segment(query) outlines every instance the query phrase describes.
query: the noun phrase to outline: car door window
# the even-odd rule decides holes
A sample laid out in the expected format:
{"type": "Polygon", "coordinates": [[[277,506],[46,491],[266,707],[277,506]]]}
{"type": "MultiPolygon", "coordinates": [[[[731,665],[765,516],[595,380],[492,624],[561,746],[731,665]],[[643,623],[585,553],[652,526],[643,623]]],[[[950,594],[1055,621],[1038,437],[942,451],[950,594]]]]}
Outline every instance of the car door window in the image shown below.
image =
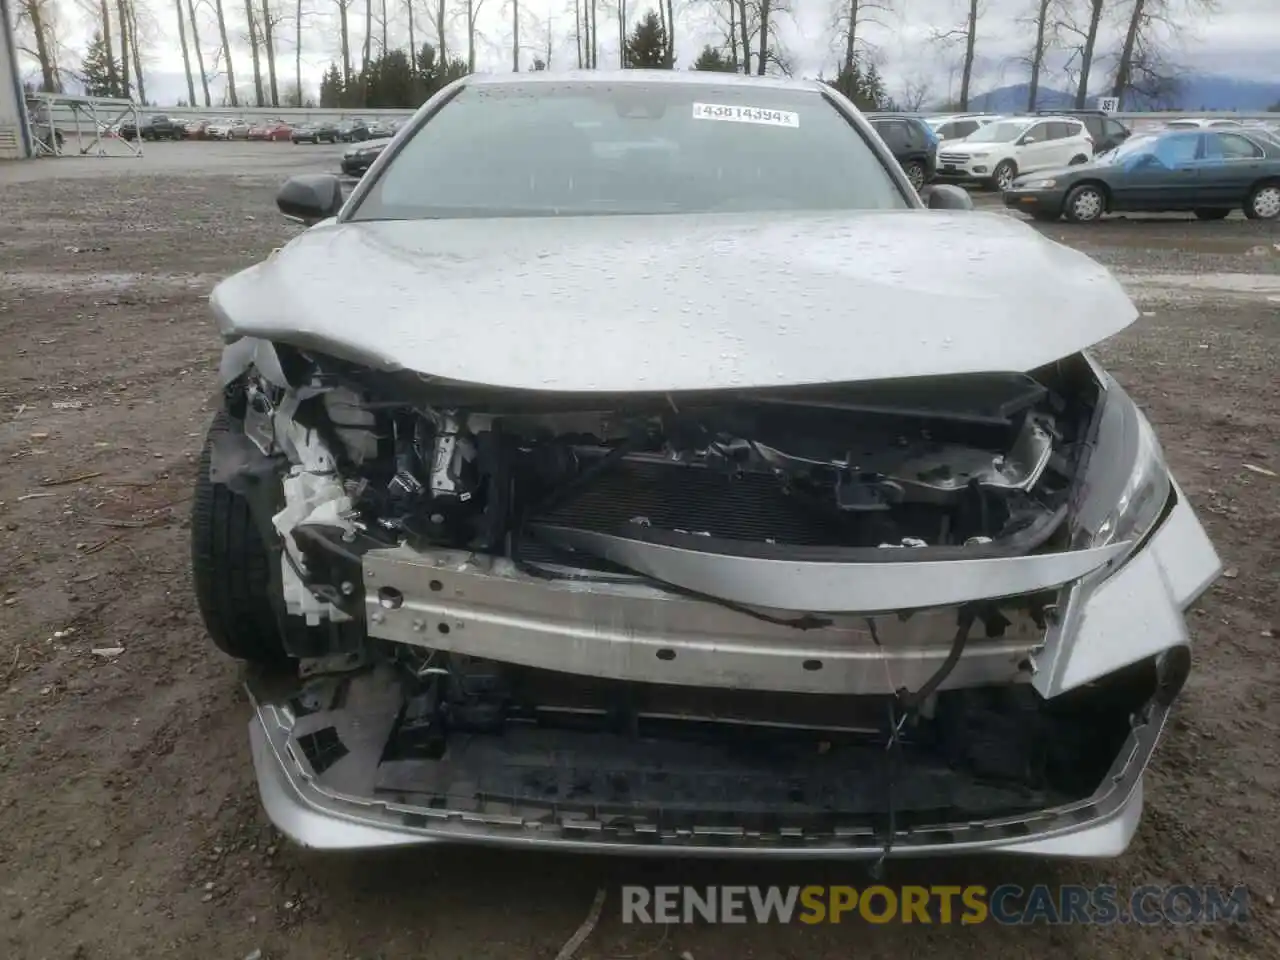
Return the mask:
{"type": "Polygon", "coordinates": [[[1201,138],[1199,134],[1187,133],[1160,138],[1154,145],[1152,152],[1162,166],[1172,169],[1180,166],[1184,166],[1196,160],[1199,143],[1201,138]]]}
{"type": "Polygon", "coordinates": [[[1116,140],[1121,139],[1127,136],[1127,128],[1122,124],[1116,121],[1109,119],[1105,121],[1104,130],[1104,137],[1110,140],[1116,140]]]}
{"type": "Polygon", "coordinates": [[[889,147],[892,152],[897,153],[903,151],[906,147],[906,135],[904,125],[901,121],[886,121],[877,121],[873,124],[882,138],[889,147]]]}
{"type": "Polygon", "coordinates": [[[1042,122],[1034,125],[1026,131],[1020,139],[1023,140],[1034,139],[1036,143],[1044,143],[1048,138],[1048,130],[1049,124],[1042,122]]]}
{"type": "Polygon", "coordinates": [[[1235,134],[1218,133],[1206,134],[1205,141],[1205,160],[1245,160],[1260,159],[1263,155],[1262,151],[1256,145],[1246,138],[1235,134]]]}
{"type": "Polygon", "coordinates": [[[1057,140],[1067,138],[1068,125],[1063,122],[1053,121],[1046,124],[1046,140],[1057,140]]]}
{"type": "Polygon", "coordinates": [[[969,136],[979,128],[980,123],[976,121],[962,121],[955,124],[956,136],[961,138],[969,136]]]}

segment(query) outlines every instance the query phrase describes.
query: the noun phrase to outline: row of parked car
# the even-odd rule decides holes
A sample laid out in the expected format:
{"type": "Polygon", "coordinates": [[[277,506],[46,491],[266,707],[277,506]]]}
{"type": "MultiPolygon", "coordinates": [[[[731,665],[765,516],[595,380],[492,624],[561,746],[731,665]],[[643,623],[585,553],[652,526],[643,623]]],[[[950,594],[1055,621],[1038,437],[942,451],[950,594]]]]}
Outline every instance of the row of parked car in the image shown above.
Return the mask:
{"type": "Polygon", "coordinates": [[[1064,217],[1080,222],[1096,220],[1108,213],[1126,210],[1194,212],[1201,220],[1217,220],[1238,208],[1255,220],[1280,216],[1280,125],[1223,118],[1180,118],[1137,133],[1104,111],[1075,110],[1006,115],[954,115],[871,114],[870,120],[918,190],[933,181],[971,183],[1000,191],[1007,205],[1043,220],[1064,217]]]}
{"type": "MultiPolygon", "coordinates": [[[[992,189],[1006,189],[1017,175],[1051,167],[1079,163],[1118,147],[1134,134],[1128,126],[1101,110],[1067,110],[1029,114],[946,114],[870,113],[869,118],[917,187],[936,179],[974,182],[992,189]]],[[[1259,121],[1252,124],[1228,118],[1182,118],[1163,123],[1159,130],[1235,129],[1277,135],[1277,129],[1259,121]]]]}
{"type": "Polygon", "coordinates": [[[129,121],[119,124],[113,132],[124,139],[149,141],[190,139],[197,140],[238,140],[289,141],[295,143],[324,143],[353,142],[392,136],[405,120],[351,118],[337,122],[324,121],[296,124],[277,119],[251,121],[244,118],[177,118],[161,114],[147,116],[140,124],[129,121]]]}

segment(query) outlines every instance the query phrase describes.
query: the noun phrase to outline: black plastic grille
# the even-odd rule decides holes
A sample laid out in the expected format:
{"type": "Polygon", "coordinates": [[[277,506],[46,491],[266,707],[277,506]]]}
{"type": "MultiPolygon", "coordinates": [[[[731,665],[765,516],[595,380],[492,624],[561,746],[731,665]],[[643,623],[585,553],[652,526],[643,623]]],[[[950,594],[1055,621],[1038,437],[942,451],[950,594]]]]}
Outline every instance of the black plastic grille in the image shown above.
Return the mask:
{"type": "Polygon", "coordinates": [[[833,515],[824,515],[817,507],[785,492],[781,482],[771,475],[749,473],[738,476],[691,465],[626,462],[600,476],[577,498],[539,519],[575,528],[624,535],[646,519],[652,527],[730,539],[798,545],[828,545],[842,543],[840,524],[833,515]]]}

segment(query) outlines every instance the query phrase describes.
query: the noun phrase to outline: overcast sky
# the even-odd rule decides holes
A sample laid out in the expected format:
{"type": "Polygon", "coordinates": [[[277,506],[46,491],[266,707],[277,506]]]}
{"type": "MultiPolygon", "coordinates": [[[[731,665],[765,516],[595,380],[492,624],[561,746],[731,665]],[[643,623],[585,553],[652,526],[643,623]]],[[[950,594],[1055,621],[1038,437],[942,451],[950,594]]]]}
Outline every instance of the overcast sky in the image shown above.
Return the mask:
{"type": "MultiPolygon", "coordinates": [[[[887,80],[890,93],[899,96],[907,85],[927,84],[931,100],[941,100],[958,91],[962,45],[934,41],[935,34],[963,25],[967,0],[888,0],[884,5],[897,8],[858,28],[887,80]]],[[[1181,17],[1188,26],[1167,37],[1171,58],[1195,71],[1280,83],[1280,0],[1218,0],[1218,14],[1181,17]]],[[[1025,81],[1027,69],[1019,62],[1035,36],[1027,20],[1036,0],[983,0],[973,92],[1025,81]]],[[[176,0],[135,0],[141,13],[148,100],[170,105],[187,95],[177,31],[176,0]]],[[[842,45],[832,37],[833,0],[790,0],[793,13],[779,15],[775,29],[797,76],[832,75],[842,45]]],[[[572,0],[521,0],[522,65],[526,67],[551,38],[551,69],[576,68],[572,0]]],[[[312,97],[324,67],[340,55],[335,0],[303,0],[302,63],[304,86],[312,97]]],[[[677,68],[689,66],[704,43],[720,44],[722,36],[715,5],[707,0],[677,0],[677,68]]],[[[480,0],[478,69],[511,70],[510,0],[480,0]]],[[[54,0],[58,6],[62,66],[76,69],[95,22],[72,0],[54,0]]],[[[238,87],[252,85],[244,7],[240,0],[225,0],[238,87]]],[[[277,68],[282,89],[294,78],[294,0],[268,0],[289,18],[277,27],[277,68]]],[[[600,66],[618,65],[617,0],[599,0],[600,66]]],[[[197,16],[206,69],[212,73],[218,42],[211,0],[197,0],[197,16]]],[[[404,0],[387,0],[390,44],[407,43],[408,15],[404,0]]],[[[1096,88],[1104,83],[1112,62],[1107,58],[1119,44],[1122,25],[1108,22],[1101,44],[1105,62],[1094,74],[1096,88]]],[[[447,33],[452,53],[465,52],[464,0],[448,0],[459,14],[447,33]]],[[[357,0],[350,10],[353,58],[358,64],[363,34],[363,4],[357,0]]],[[[415,0],[415,39],[435,40],[425,0],[415,0]]],[[[1067,85],[1061,69],[1067,53],[1052,54],[1050,85],[1067,85]]],[[[215,104],[220,103],[225,82],[220,70],[211,83],[215,104]]],[[[628,5],[628,19],[634,22],[652,3],[628,5]]],[[[33,62],[22,64],[28,76],[39,77],[33,62]]],[[[375,0],[375,18],[382,2],[375,0]]],[[[1175,5],[1192,0],[1168,0],[1175,5]]]]}

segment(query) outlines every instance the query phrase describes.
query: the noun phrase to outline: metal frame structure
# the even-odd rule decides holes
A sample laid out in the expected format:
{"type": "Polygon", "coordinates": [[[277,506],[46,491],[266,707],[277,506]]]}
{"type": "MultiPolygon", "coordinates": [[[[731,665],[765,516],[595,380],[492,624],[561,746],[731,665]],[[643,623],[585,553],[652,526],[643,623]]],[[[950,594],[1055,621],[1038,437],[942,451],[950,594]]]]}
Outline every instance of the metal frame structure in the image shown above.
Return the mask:
{"type": "Polygon", "coordinates": [[[114,155],[139,157],[143,155],[142,138],[132,141],[110,135],[113,126],[131,118],[136,129],[140,129],[140,118],[137,107],[132,100],[41,92],[27,95],[25,99],[30,117],[31,137],[35,156],[69,156],[65,149],[67,135],[59,121],[60,116],[70,115],[70,125],[74,130],[78,149],[72,155],[105,157],[114,155]],[[108,152],[108,143],[122,145],[127,152],[108,152]],[[82,126],[82,121],[89,127],[86,131],[82,126]]]}
{"type": "Polygon", "coordinates": [[[31,156],[33,144],[24,107],[23,88],[19,73],[9,0],[0,0],[0,158],[24,159],[31,156]]]}

